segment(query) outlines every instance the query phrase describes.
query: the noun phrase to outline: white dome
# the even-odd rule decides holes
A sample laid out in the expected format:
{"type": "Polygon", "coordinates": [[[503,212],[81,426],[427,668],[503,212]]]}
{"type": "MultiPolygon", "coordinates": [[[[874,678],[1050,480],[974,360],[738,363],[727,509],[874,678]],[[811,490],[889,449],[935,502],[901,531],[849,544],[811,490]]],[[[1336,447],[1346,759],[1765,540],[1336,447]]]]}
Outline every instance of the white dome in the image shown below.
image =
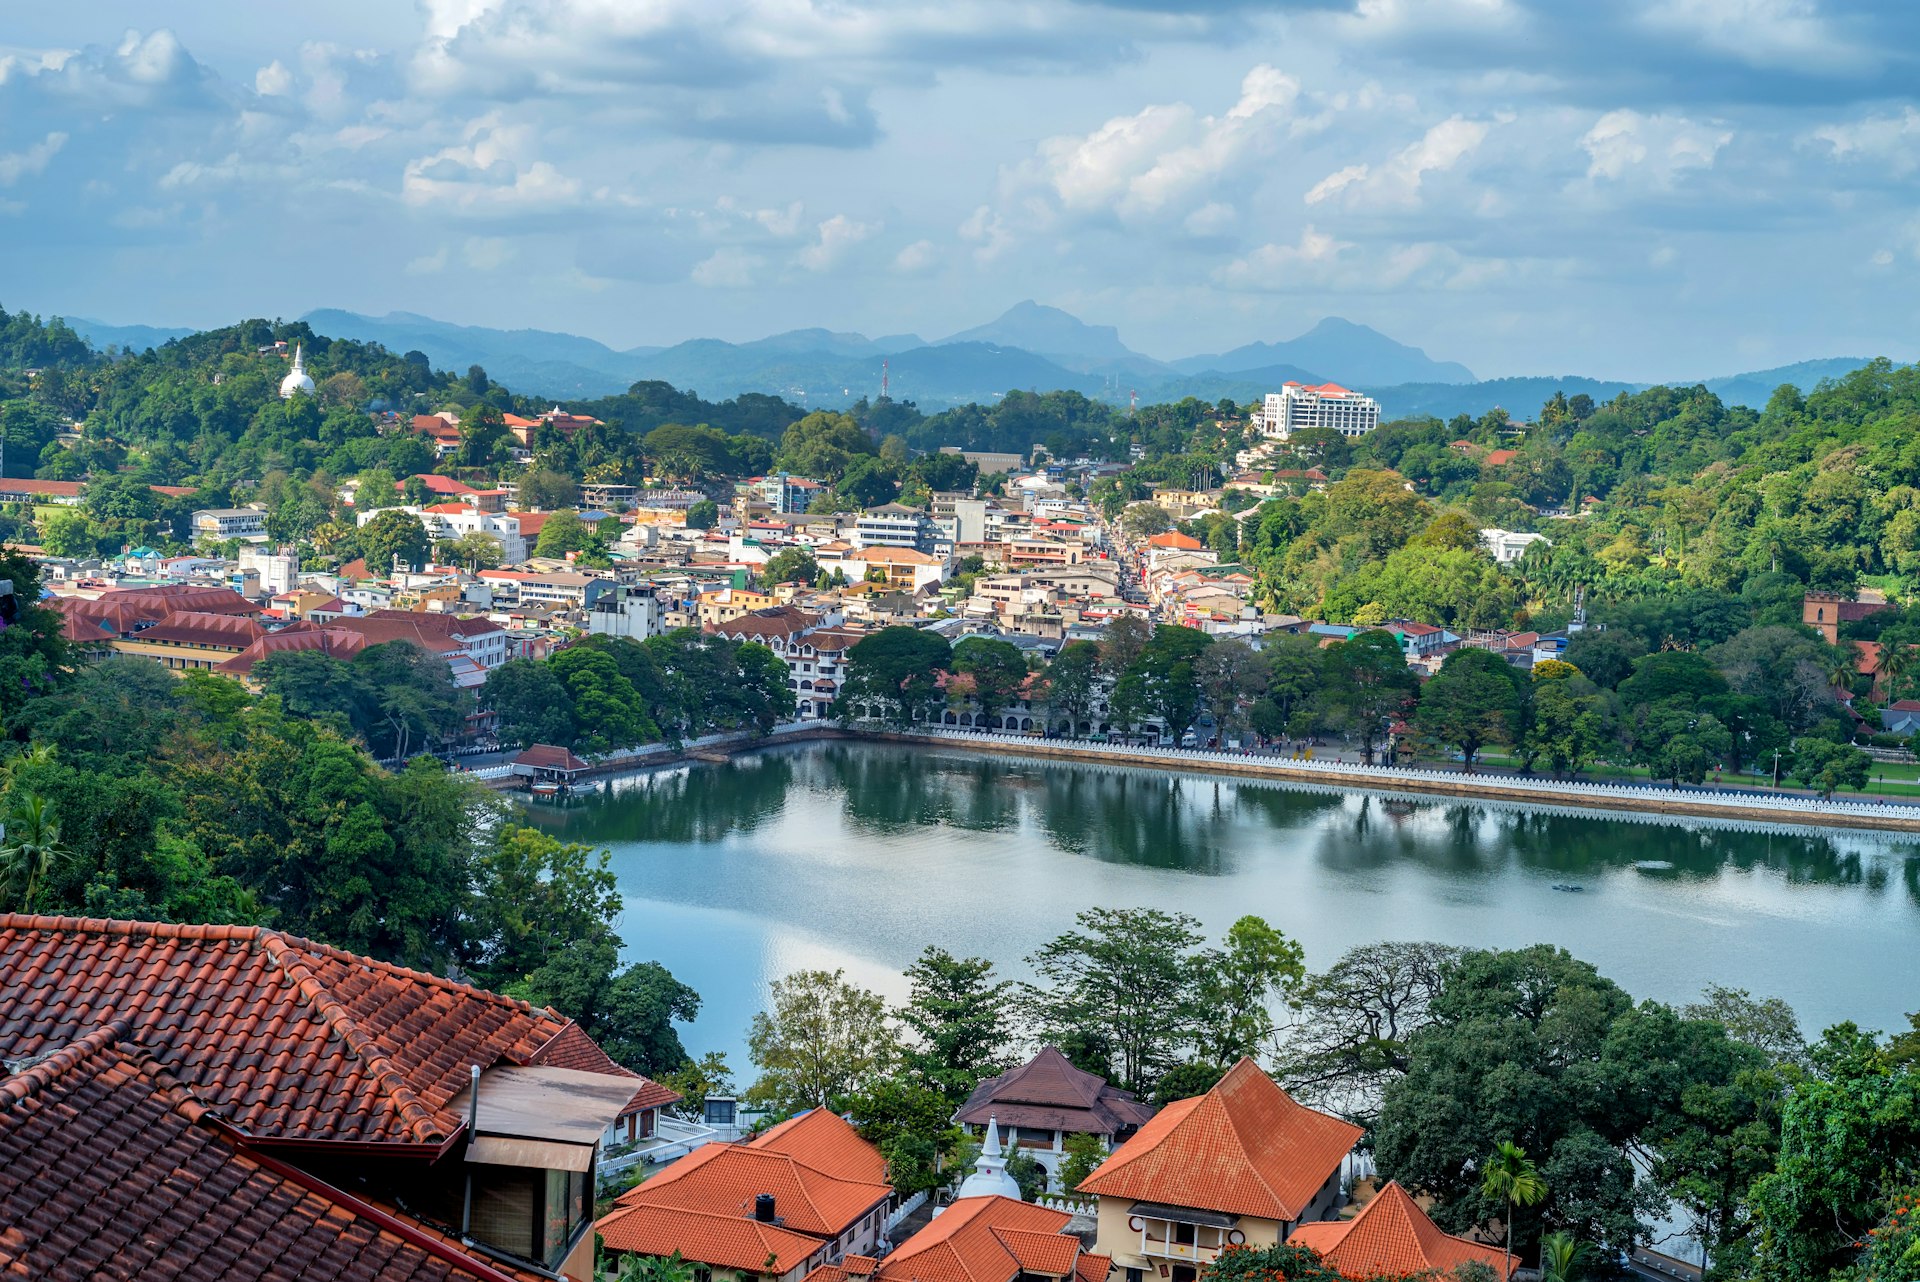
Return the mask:
{"type": "Polygon", "coordinates": [[[1004,1196],[1018,1201],[1021,1197],[1019,1185],[1007,1172],[997,1128],[997,1120],[990,1117],[983,1146],[974,1171],[963,1180],[955,1192],[955,1199],[983,1196],[1004,1196]]]}
{"type": "Polygon", "coordinates": [[[305,372],[302,348],[297,344],[292,369],[283,379],[280,385],[279,394],[282,399],[290,399],[298,394],[315,395],[315,385],[313,379],[305,372]]]}

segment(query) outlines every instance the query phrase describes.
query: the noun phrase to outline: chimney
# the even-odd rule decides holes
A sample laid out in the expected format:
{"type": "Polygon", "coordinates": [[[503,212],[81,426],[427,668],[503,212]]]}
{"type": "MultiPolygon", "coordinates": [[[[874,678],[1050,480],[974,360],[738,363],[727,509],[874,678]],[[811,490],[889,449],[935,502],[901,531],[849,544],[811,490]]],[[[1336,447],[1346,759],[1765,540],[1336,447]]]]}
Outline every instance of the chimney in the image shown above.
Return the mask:
{"type": "Polygon", "coordinates": [[[754,1206],[754,1217],[758,1222],[770,1224],[776,1222],[776,1200],[774,1194],[762,1193],[756,1196],[754,1206]]]}

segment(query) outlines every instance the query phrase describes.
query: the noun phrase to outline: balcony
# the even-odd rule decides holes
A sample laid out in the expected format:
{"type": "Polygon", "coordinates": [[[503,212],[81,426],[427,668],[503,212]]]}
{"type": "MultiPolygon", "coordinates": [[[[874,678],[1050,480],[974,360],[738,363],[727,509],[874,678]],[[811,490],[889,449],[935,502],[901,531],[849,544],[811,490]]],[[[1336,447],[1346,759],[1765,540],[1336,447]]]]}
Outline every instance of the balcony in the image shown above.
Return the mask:
{"type": "Polygon", "coordinates": [[[1245,1235],[1237,1227],[1238,1217],[1204,1210],[1137,1203],[1131,1210],[1128,1227],[1139,1234],[1138,1252],[1141,1256],[1200,1265],[1211,1264],[1224,1248],[1245,1243],[1245,1235]]]}

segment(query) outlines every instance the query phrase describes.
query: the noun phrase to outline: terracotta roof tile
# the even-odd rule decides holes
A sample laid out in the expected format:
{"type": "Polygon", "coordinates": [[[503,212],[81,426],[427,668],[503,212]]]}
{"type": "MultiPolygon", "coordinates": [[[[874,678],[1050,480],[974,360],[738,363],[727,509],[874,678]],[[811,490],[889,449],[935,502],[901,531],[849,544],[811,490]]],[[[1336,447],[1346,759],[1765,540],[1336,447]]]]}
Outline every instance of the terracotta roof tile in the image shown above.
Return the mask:
{"type": "Polygon", "coordinates": [[[570,1024],[535,1055],[534,1063],[573,1070],[633,1078],[637,1083],[635,1095],[621,1112],[621,1116],[679,1102],[684,1096],[670,1088],[645,1077],[612,1060],[599,1045],[576,1024],[570,1024]]]}
{"type": "Polygon", "coordinates": [[[887,1182],[886,1162],[876,1147],[861,1137],[850,1123],[830,1110],[815,1108],[806,1111],[768,1130],[750,1142],[751,1147],[785,1155],[805,1165],[839,1179],[873,1184],[887,1182]]]}
{"type": "Polygon", "coordinates": [[[1071,1217],[1068,1213],[1000,1196],[957,1199],[910,1239],[881,1261],[874,1275],[881,1282],[1010,1282],[1024,1270],[1062,1278],[1074,1274],[1079,1256],[1080,1240],[1063,1232],[1071,1217]]]}
{"type": "Polygon", "coordinates": [[[314,1278],[354,1282],[438,1282],[455,1279],[515,1282],[530,1275],[474,1258],[445,1237],[237,1148],[186,1086],[140,1049],[125,1043],[133,1021],[116,1019],[52,1050],[35,1065],[0,1081],[0,1277],[64,1282],[96,1279],[159,1282],[217,1277],[226,1282],[293,1282],[314,1278]]]}
{"type": "Polygon", "coordinates": [[[758,1194],[773,1194],[782,1227],[818,1238],[835,1238],[848,1229],[878,1203],[886,1201],[893,1191],[887,1183],[845,1180],[806,1165],[784,1154],[743,1145],[709,1144],[674,1163],[617,1199],[624,1206],[653,1205],[725,1217],[750,1215],[758,1194]]]}
{"type": "Polygon", "coordinates": [[[45,1053],[112,1019],[126,1019],[135,1040],[245,1133],[263,1140],[390,1142],[437,1146],[456,1134],[463,1121],[445,1106],[467,1084],[470,1064],[527,1063],[568,1021],[522,1002],[259,927],[183,925],[0,914],[0,1058],[18,1060],[45,1053]]]}
{"type": "Polygon", "coordinates": [[[1351,1220],[1306,1224],[1295,1229],[1288,1239],[1289,1244],[1309,1246],[1348,1278],[1425,1273],[1447,1273],[1467,1262],[1484,1263],[1499,1277],[1505,1260],[1503,1251],[1442,1232],[1397,1182],[1390,1182],[1351,1220]]]}
{"type": "Polygon", "coordinates": [[[750,1274],[784,1273],[827,1251],[826,1241],[753,1219],[751,1215],[719,1214],[649,1204],[618,1207],[595,1224],[608,1251],[667,1257],[677,1250],[686,1259],[716,1267],[737,1269],[750,1274]],[[766,1266],[770,1254],[774,1261],[771,1271],[766,1266]]]}
{"type": "Polygon", "coordinates": [[[1330,1178],[1364,1132],[1357,1126],[1298,1104],[1267,1077],[1251,1059],[1242,1059],[1206,1095],[1168,1105],[1080,1185],[1078,1191],[1285,1221],[1294,1220],[1330,1178]]]}

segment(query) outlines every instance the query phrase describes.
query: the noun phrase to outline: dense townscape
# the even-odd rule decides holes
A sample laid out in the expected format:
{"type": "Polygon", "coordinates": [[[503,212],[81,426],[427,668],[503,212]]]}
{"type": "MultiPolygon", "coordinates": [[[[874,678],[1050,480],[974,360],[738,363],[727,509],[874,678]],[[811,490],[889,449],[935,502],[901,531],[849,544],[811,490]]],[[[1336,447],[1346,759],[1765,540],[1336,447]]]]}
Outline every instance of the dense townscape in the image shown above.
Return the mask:
{"type": "Polygon", "coordinates": [[[606,853],[529,826],[511,785],[551,794],[617,766],[806,726],[897,734],[930,728],[1543,772],[1637,771],[1676,784],[1743,775],[1828,796],[1907,756],[1920,632],[1905,614],[1920,525],[1906,430],[1920,413],[1920,374],[1882,363],[1754,414],[1696,388],[1549,401],[1533,419],[1380,422],[1377,404],[1341,386],[1287,386],[1257,405],[1182,403],[1119,411],[1073,394],[1020,395],[931,416],[887,399],[811,414],[768,396],[711,404],[657,383],[565,408],[298,326],[253,322],[136,353],[95,351],[57,321],[0,317],[6,625],[0,636],[6,834],[0,849],[1,1248],[26,1242],[55,1276],[84,1276],[90,1252],[193,1251],[197,1268],[256,1277],[237,1261],[299,1252],[337,1276],[955,1282],[1597,1277],[1641,1259],[1660,1222],[1697,1246],[1715,1279],[1910,1277],[1920,1179],[1920,1043],[1843,1023],[1811,1035],[1782,1001],[1714,987],[1689,1006],[1640,1001],[1566,951],[1371,944],[1310,970],[1300,945],[1255,915],[1210,941],[1188,915],[1144,906],[1095,909],[1027,959],[1031,981],[929,947],[896,1005],[835,971],[796,970],[775,984],[740,1065],[681,1040],[702,999],[659,960],[622,956],[621,897],[606,853]],[[114,1162],[191,1175],[165,1210],[133,1197],[114,1162]],[[90,1173],[73,1185],[46,1172],[52,1153],[90,1173]]]}

